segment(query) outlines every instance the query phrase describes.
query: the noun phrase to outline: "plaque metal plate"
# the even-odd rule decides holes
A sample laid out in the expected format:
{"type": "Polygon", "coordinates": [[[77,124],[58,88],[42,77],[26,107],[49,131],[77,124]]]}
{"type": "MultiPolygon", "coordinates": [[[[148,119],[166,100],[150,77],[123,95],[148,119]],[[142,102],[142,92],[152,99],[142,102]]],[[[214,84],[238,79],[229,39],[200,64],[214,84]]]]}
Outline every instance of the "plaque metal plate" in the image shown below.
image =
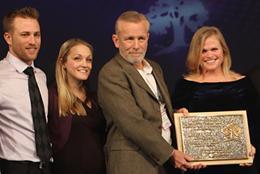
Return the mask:
{"type": "Polygon", "coordinates": [[[208,112],[190,112],[188,116],[185,116],[181,113],[175,113],[174,117],[176,133],[178,149],[179,150],[193,157],[194,160],[190,163],[202,163],[208,165],[234,164],[247,163],[253,163],[253,158],[248,155],[251,147],[250,138],[247,119],[247,115],[245,109],[240,111],[230,111],[208,112]]]}

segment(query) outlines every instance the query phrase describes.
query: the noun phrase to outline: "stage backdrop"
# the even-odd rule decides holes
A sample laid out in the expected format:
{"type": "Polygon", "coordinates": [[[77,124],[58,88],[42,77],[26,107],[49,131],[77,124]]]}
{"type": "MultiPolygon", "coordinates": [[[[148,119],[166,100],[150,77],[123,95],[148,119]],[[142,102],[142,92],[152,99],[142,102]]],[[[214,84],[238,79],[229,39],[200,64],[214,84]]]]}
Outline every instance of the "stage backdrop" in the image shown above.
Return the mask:
{"type": "MultiPolygon", "coordinates": [[[[118,51],[114,48],[111,37],[114,31],[114,22],[118,15],[127,10],[137,10],[147,15],[151,23],[151,36],[147,56],[157,62],[162,66],[170,92],[171,92],[177,79],[180,78],[185,71],[185,62],[189,43],[194,32],[197,28],[203,25],[217,26],[221,29],[231,50],[233,64],[232,68],[238,72],[245,73],[257,64],[260,64],[260,59],[259,55],[260,49],[260,0],[148,0],[63,0],[57,1],[21,0],[1,0],[0,13],[1,21],[4,14],[12,9],[27,6],[32,6],[37,8],[40,12],[40,16],[42,35],[42,46],[36,64],[46,72],[48,79],[48,84],[52,83],[54,79],[54,66],[60,45],[66,40],[70,38],[81,38],[91,43],[94,47],[94,68],[90,80],[92,88],[96,89],[97,76],[99,69],[118,51]]],[[[1,59],[6,56],[7,48],[2,36],[0,42],[0,55],[1,59]]],[[[2,26],[0,30],[2,34],[2,26]]]]}

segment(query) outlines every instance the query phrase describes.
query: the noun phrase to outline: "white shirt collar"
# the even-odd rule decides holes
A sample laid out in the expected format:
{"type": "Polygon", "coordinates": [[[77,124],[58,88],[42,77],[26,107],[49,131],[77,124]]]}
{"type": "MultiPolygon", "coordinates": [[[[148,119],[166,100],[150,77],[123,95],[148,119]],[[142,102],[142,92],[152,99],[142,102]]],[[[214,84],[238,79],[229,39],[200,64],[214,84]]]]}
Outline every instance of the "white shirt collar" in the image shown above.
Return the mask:
{"type": "Polygon", "coordinates": [[[150,66],[149,62],[144,59],[143,62],[143,68],[144,69],[140,70],[147,74],[151,74],[153,69],[151,65],[150,66]]]}
{"type": "MultiPolygon", "coordinates": [[[[23,72],[28,66],[28,64],[27,64],[20,59],[13,55],[9,52],[8,51],[6,58],[7,61],[15,67],[18,72],[23,73],[23,72]]],[[[34,69],[34,62],[31,62],[33,63],[29,66],[32,66],[34,69]]]]}

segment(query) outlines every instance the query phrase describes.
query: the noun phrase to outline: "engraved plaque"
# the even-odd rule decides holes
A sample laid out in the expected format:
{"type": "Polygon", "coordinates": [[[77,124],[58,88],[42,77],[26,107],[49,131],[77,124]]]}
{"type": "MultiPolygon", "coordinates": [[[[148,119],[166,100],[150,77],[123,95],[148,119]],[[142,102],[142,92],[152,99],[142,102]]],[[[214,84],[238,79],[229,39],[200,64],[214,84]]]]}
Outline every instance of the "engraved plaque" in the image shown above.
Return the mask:
{"type": "Polygon", "coordinates": [[[189,113],[189,116],[185,116],[181,113],[174,114],[175,125],[177,138],[178,149],[189,155],[193,157],[194,160],[193,163],[201,163],[209,165],[228,164],[253,163],[253,159],[248,156],[249,150],[251,147],[249,135],[246,111],[228,111],[222,112],[211,112],[189,113]]]}

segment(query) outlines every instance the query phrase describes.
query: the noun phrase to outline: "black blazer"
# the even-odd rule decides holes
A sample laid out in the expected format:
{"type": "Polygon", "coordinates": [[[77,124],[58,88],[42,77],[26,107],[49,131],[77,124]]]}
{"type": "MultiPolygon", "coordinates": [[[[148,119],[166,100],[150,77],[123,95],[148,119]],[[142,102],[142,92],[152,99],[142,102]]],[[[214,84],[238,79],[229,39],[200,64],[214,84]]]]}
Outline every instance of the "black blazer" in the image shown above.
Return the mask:
{"type": "Polygon", "coordinates": [[[255,136],[256,138],[256,148],[257,154],[256,152],[255,162],[259,172],[260,170],[260,152],[259,154],[260,148],[260,133],[259,135],[260,128],[259,123],[260,125],[260,65],[252,69],[248,74],[248,76],[253,84],[257,93],[257,110],[255,115],[258,116],[255,118],[256,132],[257,132],[255,136]]]}
{"type": "Polygon", "coordinates": [[[258,94],[258,98],[260,95],[260,66],[258,66],[256,67],[250,71],[248,75],[250,78],[255,87],[256,90],[258,94]]]}

